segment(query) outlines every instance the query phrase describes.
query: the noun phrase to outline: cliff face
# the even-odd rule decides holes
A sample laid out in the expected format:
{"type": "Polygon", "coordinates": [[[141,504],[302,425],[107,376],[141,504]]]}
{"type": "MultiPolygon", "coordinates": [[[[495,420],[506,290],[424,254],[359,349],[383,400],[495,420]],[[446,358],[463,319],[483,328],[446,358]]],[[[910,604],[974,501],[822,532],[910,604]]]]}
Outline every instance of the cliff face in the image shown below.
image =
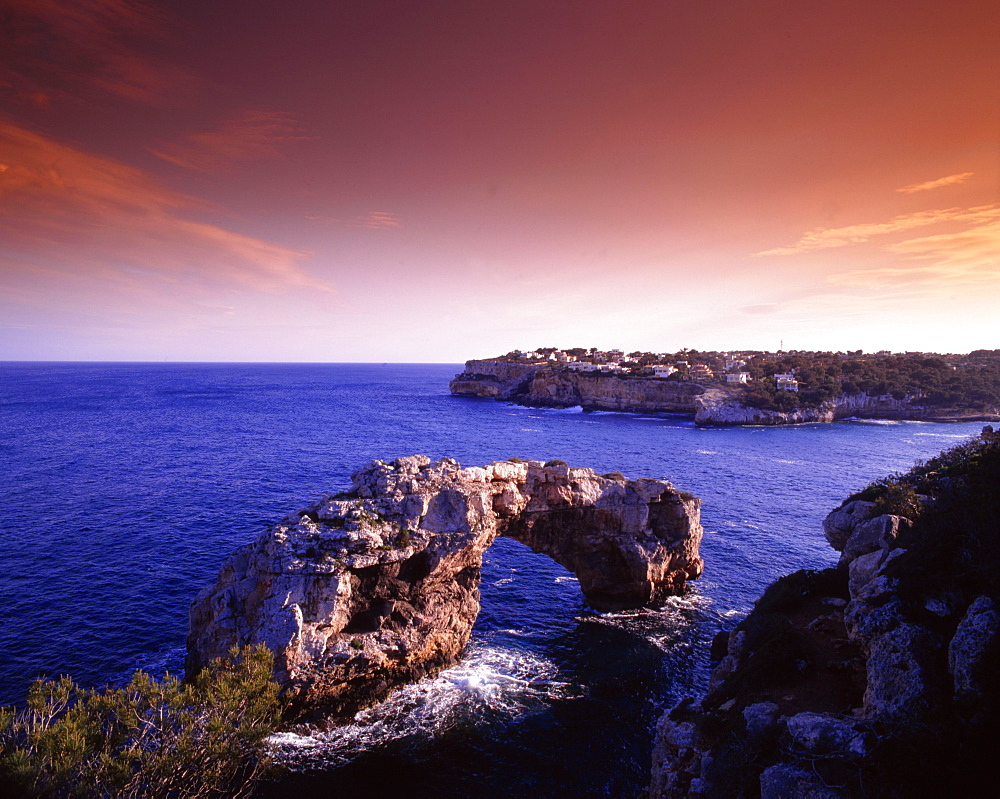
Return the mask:
{"type": "Polygon", "coordinates": [[[575,571],[588,602],[600,611],[657,605],[701,573],[699,500],[681,494],[664,481],[602,478],[587,469],[505,461],[465,469],[449,458],[433,464],[422,455],[385,462],[375,461],[354,473],[351,492],[327,498],[286,519],[225,561],[217,581],[196,597],[191,609],[187,667],[190,675],[234,645],[263,642],[276,654],[276,677],[292,701],[292,716],[345,715],[382,698],[392,689],[457,662],[479,610],[479,584],[482,554],[499,534],[514,537],[575,571]]]}
{"type": "Polygon", "coordinates": [[[702,385],[696,382],[604,375],[553,368],[545,364],[531,365],[499,360],[469,360],[464,371],[450,382],[451,393],[458,396],[495,398],[533,407],[565,407],[580,406],[585,410],[693,414],[696,423],[705,426],[778,425],[832,422],[839,419],[858,418],[913,420],[994,420],[993,415],[971,413],[965,409],[922,406],[918,397],[893,398],[887,395],[843,394],[814,408],[801,408],[788,412],[758,409],[742,404],[740,388],[702,385]]]}
{"type": "Polygon", "coordinates": [[[1000,777],[982,766],[1000,756],[1000,540],[996,520],[1000,514],[1000,438],[990,433],[868,493],[875,500],[857,499],[830,513],[823,526],[828,541],[841,555],[838,567],[821,572],[798,572],[769,587],[750,615],[713,647],[721,659],[712,676],[709,691],[699,702],[687,700],[664,716],[658,727],[649,797],[902,797],[930,795],[997,795],[1000,777]]]}
{"type": "Polygon", "coordinates": [[[586,410],[645,412],[694,413],[696,397],[704,390],[701,384],[657,379],[623,378],[613,375],[599,375],[565,371],[541,370],[534,375],[524,394],[517,399],[522,404],[540,407],[567,407],[579,405],[586,410]]]}
{"type": "Polygon", "coordinates": [[[832,422],[835,417],[835,405],[831,402],[824,403],[816,408],[803,408],[787,412],[757,409],[744,405],[729,392],[715,388],[711,388],[695,399],[696,407],[695,418],[696,424],[710,426],[762,425],[780,425],[824,422],[832,422]]]}
{"type": "Polygon", "coordinates": [[[544,367],[540,366],[493,360],[468,360],[465,365],[465,371],[454,378],[449,385],[451,393],[458,396],[477,397],[491,397],[499,399],[510,399],[523,393],[526,389],[536,372],[544,367]]]}
{"type": "Polygon", "coordinates": [[[530,365],[501,361],[472,361],[466,363],[464,372],[450,382],[450,392],[458,396],[491,397],[533,407],[566,407],[581,406],[586,410],[681,413],[695,413],[695,398],[705,389],[698,383],[622,377],[608,374],[602,375],[553,369],[543,365],[530,365]]]}

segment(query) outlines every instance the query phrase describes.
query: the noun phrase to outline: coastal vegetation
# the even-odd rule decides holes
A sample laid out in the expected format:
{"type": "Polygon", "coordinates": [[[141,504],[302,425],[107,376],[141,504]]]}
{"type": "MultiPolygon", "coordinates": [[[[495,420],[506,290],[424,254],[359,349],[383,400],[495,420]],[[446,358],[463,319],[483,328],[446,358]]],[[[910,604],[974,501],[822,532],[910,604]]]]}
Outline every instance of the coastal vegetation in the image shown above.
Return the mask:
{"type": "Polygon", "coordinates": [[[699,702],[683,701],[662,719],[649,797],[765,795],[799,797],[989,796],[1000,790],[1000,775],[988,766],[1000,755],[1000,687],[995,679],[1000,665],[1000,491],[1000,435],[987,426],[981,435],[898,474],[879,479],[846,499],[823,524],[829,542],[842,553],[838,568],[789,574],[767,588],[749,616],[713,644],[713,659],[719,661],[707,693],[699,702]]]}
{"type": "Polygon", "coordinates": [[[0,708],[0,794],[7,796],[128,797],[221,797],[245,795],[266,769],[264,741],[276,728],[282,713],[277,684],[272,680],[273,656],[263,645],[232,650],[228,657],[215,660],[187,684],[168,674],[158,679],[137,670],[126,687],[95,689],[82,688],[67,676],[33,683],[23,709],[0,708]]]}
{"type": "Polygon", "coordinates": [[[895,353],[798,351],[780,352],[745,350],[723,352],[688,349],[664,353],[577,348],[562,349],[546,347],[527,353],[516,351],[489,360],[539,366],[556,370],[581,371],[595,378],[654,379],[726,386],[747,407],[770,411],[789,412],[801,408],[813,408],[837,398],[864,395],[904,401],[933,409],[961,409],[968,412],[995,413],[1000,406],[1000,350],[976,350],[967,354],[944,354],[917,352],[895,353]],[[792,380],[778,381],[778,375],[792,376],[792,380]]]}

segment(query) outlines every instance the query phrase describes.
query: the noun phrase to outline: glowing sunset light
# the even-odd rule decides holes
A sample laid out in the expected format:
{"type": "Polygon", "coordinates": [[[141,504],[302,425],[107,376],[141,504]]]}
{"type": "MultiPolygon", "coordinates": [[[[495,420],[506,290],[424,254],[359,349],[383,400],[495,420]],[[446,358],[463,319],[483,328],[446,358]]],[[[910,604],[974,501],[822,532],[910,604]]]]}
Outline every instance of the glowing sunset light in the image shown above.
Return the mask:
{"type": "Polygon", "coordinates": [[[401,3],[249,0],[238,4],[120,0],[5,0],[5,45],[0,52],[0,359],[387,361],[453,362],[541,346],[594,346],[644,350],[764,348],[951,351],[1000,347],[1000,75],[996,10],[980,2],[700,3],[588,0],[401,3]]]}

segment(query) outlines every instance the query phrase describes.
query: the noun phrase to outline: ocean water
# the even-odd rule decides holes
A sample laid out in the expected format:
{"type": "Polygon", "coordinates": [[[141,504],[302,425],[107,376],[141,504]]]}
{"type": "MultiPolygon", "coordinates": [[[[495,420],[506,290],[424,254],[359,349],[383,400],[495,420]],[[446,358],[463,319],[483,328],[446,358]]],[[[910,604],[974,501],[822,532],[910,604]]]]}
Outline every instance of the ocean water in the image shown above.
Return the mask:
{"type": "Polygon", "coordinates": [[[482,583],[482,611],[462,664],[408,689],[330,734],[278,737],[274,752],[291,772],[263,795],[326,795],[335,790],[403,790],[414,797],[631,796],[646,783],[653,725],[664,708],[703,687],[708,675],[707,646],[717,631],[734,626],[769,582],[793,569],[831,566],[837,559],[822,537],[821,520],[846,494],[980,432],[979,424],[855,422],[782,428],[700,429],[681,417],[532,409],[448,395],[447,384],[460,365],[72,364],[0,363],[0,705],[19,702],[34,677],[70,674],[86,686],[120,682],[137,669],[181,672],[189,602],[212,579],[225,556],[289,512],[349,485],[349,473],[371,459],[422,453],[475,465],[512,457],[565,460],[572,465],[665,479],[703,498],[705,576],[663,610],[597,615],[584,604],[572,574],[516,542],[502,538],[487,554],[482,583]]]}

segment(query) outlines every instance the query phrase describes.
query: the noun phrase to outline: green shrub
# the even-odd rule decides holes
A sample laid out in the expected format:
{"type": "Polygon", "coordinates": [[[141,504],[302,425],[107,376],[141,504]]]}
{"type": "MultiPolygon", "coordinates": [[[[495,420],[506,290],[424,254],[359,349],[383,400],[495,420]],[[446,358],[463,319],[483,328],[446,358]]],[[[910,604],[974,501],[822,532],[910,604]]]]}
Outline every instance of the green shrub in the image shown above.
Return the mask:
{"type": "Polygon", "coordinates": [[[569,465],[565,461],[556,459],[545,462],[544,467],[564,467],[569,465]]]}
{"type": "Polygon", "coordinates": [[[90,690],[77,686],[69,677],[38,681],[30,688],[25,709],[0,709],[0,791],[3,795],[97,797],[231,796],[247,792],[267,767],[262,744],[277,726],[281,713],[277,686],[272,679],[273,656],[262,646],[232,651],[229,658],[214,661],[188,685],[167,674],[158,680],[138,670],[127,687],[90,690]]]}
{"type": "Polygon", "coordinates": [[[874,500],[873,515],[893,514],[915,520],[921,512],[922,506],[917,493],[913,487],[899,482],[887,482],[883,491],[874,500]]]}
{"type": "Polygon", "coordinates": [[[610,472],[602,475],[603,478],[618,481],[625,481],[626,479],[624,475],[620,472],[614,471],[616,472],[610,472]]]}
{"type": "Polygon", "coordinates": [[[364,643],[359,639],[356,638],[351,640],[350,644],[351,648],[359,651],[364,649],[364,643]]]}

